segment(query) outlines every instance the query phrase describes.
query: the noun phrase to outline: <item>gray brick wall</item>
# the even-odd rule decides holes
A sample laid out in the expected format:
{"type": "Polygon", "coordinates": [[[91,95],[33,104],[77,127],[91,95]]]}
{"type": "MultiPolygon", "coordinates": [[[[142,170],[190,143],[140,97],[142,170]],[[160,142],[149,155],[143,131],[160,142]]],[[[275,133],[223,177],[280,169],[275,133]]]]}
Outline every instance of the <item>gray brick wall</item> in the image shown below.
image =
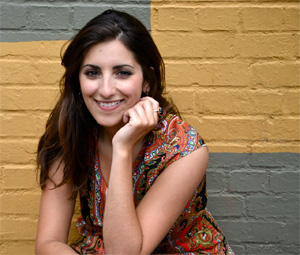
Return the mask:
{"type": "Polygon", "coordinates": [[[299,190],[300,170],[299,159],[300,155],[295,153],[269,153],[249,154],[227,153],[211,153],[210,158],[210,164],[207,172],[208,198],[208,208],[224,232],[236,254],[299,254],[300,249],[299,244],[299,190]]]}
{"type": "Polygon", "coordinates": [[[88,0],[84,1],[76,0],[71,1],[53,0],[42,0],[38,1],[26,0],[5,0],[1,2],[0,29],[1,27],[0,37],[2,42],[32,41],[47,40],[64,40],[69,39],[87,22],[92,18],[107,9],[112,8],[125,11],[135,16],[142,21],[150,31],[150,0],[116,0],[106,1],[88,0]]]}

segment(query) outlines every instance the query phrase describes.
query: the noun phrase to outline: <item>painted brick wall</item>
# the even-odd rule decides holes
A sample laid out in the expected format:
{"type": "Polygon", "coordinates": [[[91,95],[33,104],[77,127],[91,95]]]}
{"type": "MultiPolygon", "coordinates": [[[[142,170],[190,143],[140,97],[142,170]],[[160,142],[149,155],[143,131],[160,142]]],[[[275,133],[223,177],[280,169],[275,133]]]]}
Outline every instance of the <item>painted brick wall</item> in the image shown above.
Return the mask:
{"type": "MultiPolygon", "coordinates": [[[[124,10],[138,17],[150,31],[150,1],[143,0],[139,1],[116,0],[108,1],[41,1],[8,0],[1,3],[0,23],[1,27],[0,62],[0,79],[1,109],[0,113],[1,139],[0,143],[1,157],[0,226],[0,254],[33,254],[40,198],[40,189],[37,185],[35,171],[35,155],[37,142],[44,129],[46,120],[58,94],[58,83],[63,71],[60,65],[60,50],[66,40],[71,38],[75,32],[94,16],[109,8],[124,10]]],[[[78,236],[73,222],[69,240],[75,240],[78,236]]],[[[79,213],[78,206],[73,220],[75,221],[79,213]]]]}
{"type": "Polygon", "coordinates": [[[189,122],[193,123],[210,144],[210,148],[215,152],[269,152],[280,151],[299,152],[299,42],[299,1],[213,1],[152,1],[152,33],[163,55],[167,65],[168,90],[189,122]]]}
{"type": "MultiPolygon", "coordinates": [[[[0,87],[1,161],[0,220],[1,228],[0,254],[32,254],[38,213],[40,190],[36,184],[34,163],[37,140],[43,131],[46,119],[57,97],[59,80],[63,70],[60,66],[60,50],[65,41],[90,18],[110,7],[121,9],[130,12],[142,20],[152,33],[165,60],[167,68],[167,90],[174,99],[185,119],[199,131],[209,146],[211,153],[210,163],[207,175],[209,200],[208,207],[222,228],[237,254],[299,254],[299,103],[300,99],[299,80],[299,1],[271,1],[208,0],[154,1],[144,1],[79,1],[56,1],[8,0],[1,2],[0,87]]],[[[73,223],[69,240],[74,240],[77,236],[73,223]]]]}
{"type": "Polygon", "coordinates": [[[210,164],[207,172],[209,201],[208,207],[222,228],[237,254],[299,254],[299,122],[300,98],[299,85],[300,81],[299,48],[299,1],[221,1],[217,0],[203,1],[156,1],[152,2],[152,14],[151,23],[152,33],[165,60],[167,69],[168,90],[183,114],[184,119],[193,124],[205,139],[211,151],[210,164]]]}

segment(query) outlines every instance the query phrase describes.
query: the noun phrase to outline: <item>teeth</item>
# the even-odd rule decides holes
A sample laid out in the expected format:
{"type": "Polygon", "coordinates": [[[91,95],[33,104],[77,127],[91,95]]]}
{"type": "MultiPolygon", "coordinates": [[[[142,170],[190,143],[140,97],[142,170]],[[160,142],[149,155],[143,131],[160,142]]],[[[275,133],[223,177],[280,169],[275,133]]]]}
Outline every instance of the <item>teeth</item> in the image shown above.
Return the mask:
{"type": "Polygon", "coordinates": [[[118,102],[106,103],[100,102],[99,104],[104,107],[110,107],[118,105],[121,101],[116,101],[118,102]]]}

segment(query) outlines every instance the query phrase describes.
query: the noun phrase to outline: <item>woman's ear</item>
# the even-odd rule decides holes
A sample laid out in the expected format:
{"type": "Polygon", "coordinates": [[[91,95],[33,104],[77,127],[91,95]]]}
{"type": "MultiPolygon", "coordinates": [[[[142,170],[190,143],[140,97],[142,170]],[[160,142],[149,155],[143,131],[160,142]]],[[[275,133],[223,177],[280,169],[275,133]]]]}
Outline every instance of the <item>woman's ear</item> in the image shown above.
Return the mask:
{"type": "Polygon", "coordinates": [[[143,89],[142,90],[144,94],[148,95],[150,91],[150,87],[149,82],[145,81],[144,80],[143,89]]]}

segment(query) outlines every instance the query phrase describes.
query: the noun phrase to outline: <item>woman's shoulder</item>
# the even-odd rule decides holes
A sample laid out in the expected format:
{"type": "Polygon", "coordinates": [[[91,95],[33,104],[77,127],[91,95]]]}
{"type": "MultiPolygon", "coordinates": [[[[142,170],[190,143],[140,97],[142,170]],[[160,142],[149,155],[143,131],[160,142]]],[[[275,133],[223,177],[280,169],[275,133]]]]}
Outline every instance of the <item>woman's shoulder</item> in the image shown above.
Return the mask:
{"type": "Polygon", "coordinates": [[[172,114],[166,114],[159,123],[155,129],[153,133],[156,140],[161,140],[162,142],[177,148],[178,150],[183,151],[192,151],[202,146],[205,146],[205,143],[201,136],[193,127],[179,117],[179,116],[172,114]]]}

